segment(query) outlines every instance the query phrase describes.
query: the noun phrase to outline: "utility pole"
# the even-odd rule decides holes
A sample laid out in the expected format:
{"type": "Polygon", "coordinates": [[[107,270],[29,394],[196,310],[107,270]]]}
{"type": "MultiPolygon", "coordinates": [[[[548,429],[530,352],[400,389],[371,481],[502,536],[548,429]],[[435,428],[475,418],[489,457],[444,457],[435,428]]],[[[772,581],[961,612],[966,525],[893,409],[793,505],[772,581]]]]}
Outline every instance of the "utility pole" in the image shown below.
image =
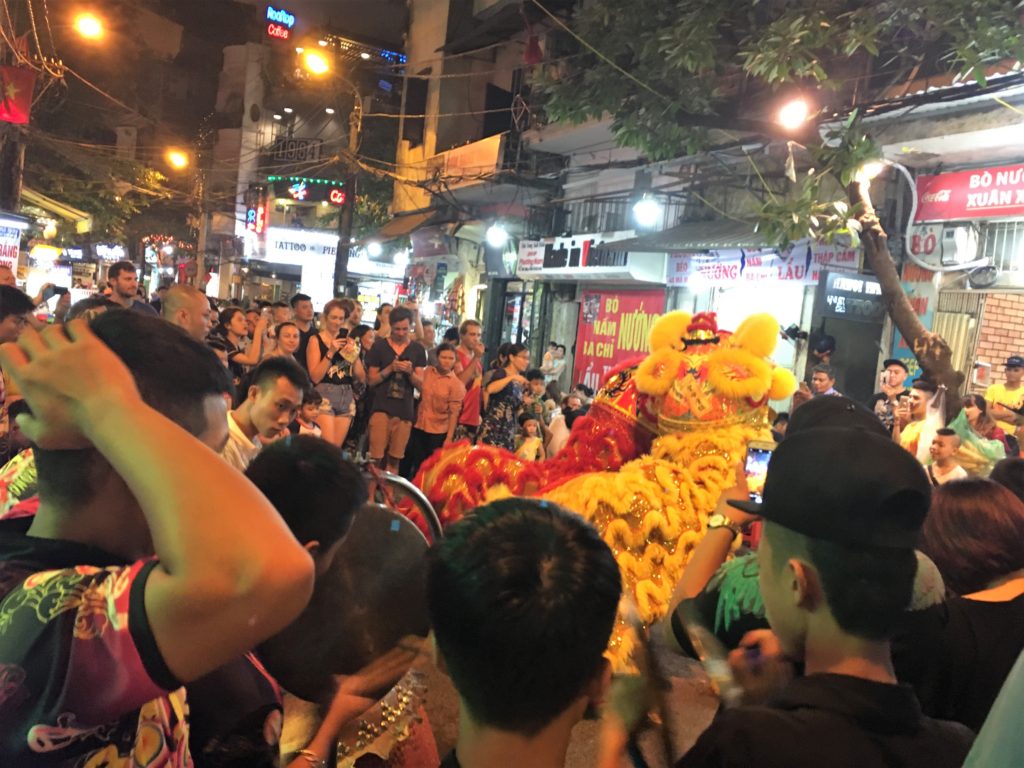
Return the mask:
{"type": "Polygon", "coordinates": [[[338,243],[336,253],[334,273],[334,294],[344,296],[348,294],[348,265],[350,254],[355,209],[358,191],[358,170],[355,157],[358,151],[362,121],[362,105],[360,95],[355,92],[353,109],[349,117],[349,132],[348,151],[351,156],[347,161],[349,170],[345,184],[346,200],[339,214],[338,233],[338,243]]]}

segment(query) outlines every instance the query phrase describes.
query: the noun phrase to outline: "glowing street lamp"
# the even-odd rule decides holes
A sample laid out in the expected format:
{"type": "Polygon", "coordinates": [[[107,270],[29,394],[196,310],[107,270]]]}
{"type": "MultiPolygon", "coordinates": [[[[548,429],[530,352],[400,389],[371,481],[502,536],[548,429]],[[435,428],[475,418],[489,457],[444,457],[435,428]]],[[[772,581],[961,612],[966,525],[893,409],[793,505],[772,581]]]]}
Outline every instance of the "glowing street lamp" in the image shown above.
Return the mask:
{"type": "Polygon", "coordinates": [[[94,14],[89,12],[82,12],[76,16],[73,23],[73,27],[77,34],[85,40],[94,41],[101,40],[105,35],[105,29],[102,20],[94,14]]]}
{"type": "Polygon", "coordinates": [[[485,231],[485,238],[488,245],[495,249],[503,248],[507,243],[509,239],[509,234],[505,227],[498,223],[494,223],[485,231]]]}
{"type": "Polygon", "coordinates": [[[809,117],[811,112],[811,107],[807,100],[803,98],[794,98],[785,104],[779,111],[777,117],[778,123],[786,130],[790,132],[795,132],[803,128],[809,117]]]}
{"type": "Polygon", "coordinates": [[[183,170],[189,166],[190,162],[188,154],[178,149],[170,149],[165,153],[165,158],[169,165],[175,170],[183,170]]]}
{"type": "Polygon", "coordinates": [[[646,195],[636,202],[633,207],[633,216],[638,226],[643,229],[652,229],[658,224],[662,217],[663,208],[660,202],[652,197],[646,195]]]}
{"type": "Polygon", "coordinates": [[[325,57],[321,54],[315,51],[308,51],[303,56],[303,65],[306,70],[312,74],[318,76],[324,75],[330,71],[330,65],[325,57]]]}

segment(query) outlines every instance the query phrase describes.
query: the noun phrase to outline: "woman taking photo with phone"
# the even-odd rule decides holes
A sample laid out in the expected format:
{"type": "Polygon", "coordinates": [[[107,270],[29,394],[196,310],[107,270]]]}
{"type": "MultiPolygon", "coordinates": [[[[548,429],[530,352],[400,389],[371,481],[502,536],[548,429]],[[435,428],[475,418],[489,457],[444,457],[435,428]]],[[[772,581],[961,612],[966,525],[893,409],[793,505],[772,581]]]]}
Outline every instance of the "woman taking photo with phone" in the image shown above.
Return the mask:
{"type": "Polygon", "coordinates": [[[306,354],[307,369],[313,383],[322,396],[320,425],[324,439],[339,447],[344,443],[355,412],[353,385],[356,380],[365,381],[365,370],[360,360],[358,343],[350,337],[344,325],[347,318],[344,306],[340,300],[332,300],[325,305],[322,313],[319,333],[310,340],[306,354]]]}

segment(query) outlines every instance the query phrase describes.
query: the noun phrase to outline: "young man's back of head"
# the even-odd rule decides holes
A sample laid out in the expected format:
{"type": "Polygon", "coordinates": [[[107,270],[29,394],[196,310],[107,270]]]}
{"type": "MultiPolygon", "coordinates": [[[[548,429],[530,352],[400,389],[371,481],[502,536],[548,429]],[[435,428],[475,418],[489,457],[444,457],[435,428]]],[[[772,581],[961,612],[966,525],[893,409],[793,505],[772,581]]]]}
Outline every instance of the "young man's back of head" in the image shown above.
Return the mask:
{"type": "Polygon", "coordinates": [[[613,555],[596,531],[578,516],[546,501],[516,498],[499,501],[481,508],[448,530],[447,537],[431,550],[428,575],[428,606],[439,652],[470,716],[479,725],[532,737],[585,695],[588,685],[604,672],[604,658],[622,588],[619,571],[613,555]]]}
{"type": "MultiPolygon", "coordinates": [[[[211,350],[157,317],[117,310],[105,312],[94,317],[90,323],[91,329],[125,364],[134,376],[140,394],[146,403],[194,435],[202,438],[209,426],[208,397],[214,400],[230,389],[230,381],[226,371],[211,350]]],[[[37,448],[35,452],[41,493],[66,501],[88,499],[92,494],[98,457],[96,450],[52,451],[37,448]]]]}

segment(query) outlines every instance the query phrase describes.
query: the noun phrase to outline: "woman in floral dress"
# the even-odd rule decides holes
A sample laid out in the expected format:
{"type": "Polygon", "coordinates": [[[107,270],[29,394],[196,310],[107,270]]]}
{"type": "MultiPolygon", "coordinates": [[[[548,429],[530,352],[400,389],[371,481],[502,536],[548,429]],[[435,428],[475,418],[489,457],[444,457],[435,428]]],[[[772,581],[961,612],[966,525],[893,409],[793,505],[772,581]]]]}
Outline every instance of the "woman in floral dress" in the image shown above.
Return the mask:
{"type": "Polygon", "coordinates": [[[517,418],[523,403],[523,394],[527,386],[527,381],[523,374],[530,366],[530,354],[523,344],[513,344],[508,347],[508,362],[504,368],[495,372],[486,387],[488,398],[478,437],[478,443],[492,445],[514,451],[518,428],[517,418]]]}

